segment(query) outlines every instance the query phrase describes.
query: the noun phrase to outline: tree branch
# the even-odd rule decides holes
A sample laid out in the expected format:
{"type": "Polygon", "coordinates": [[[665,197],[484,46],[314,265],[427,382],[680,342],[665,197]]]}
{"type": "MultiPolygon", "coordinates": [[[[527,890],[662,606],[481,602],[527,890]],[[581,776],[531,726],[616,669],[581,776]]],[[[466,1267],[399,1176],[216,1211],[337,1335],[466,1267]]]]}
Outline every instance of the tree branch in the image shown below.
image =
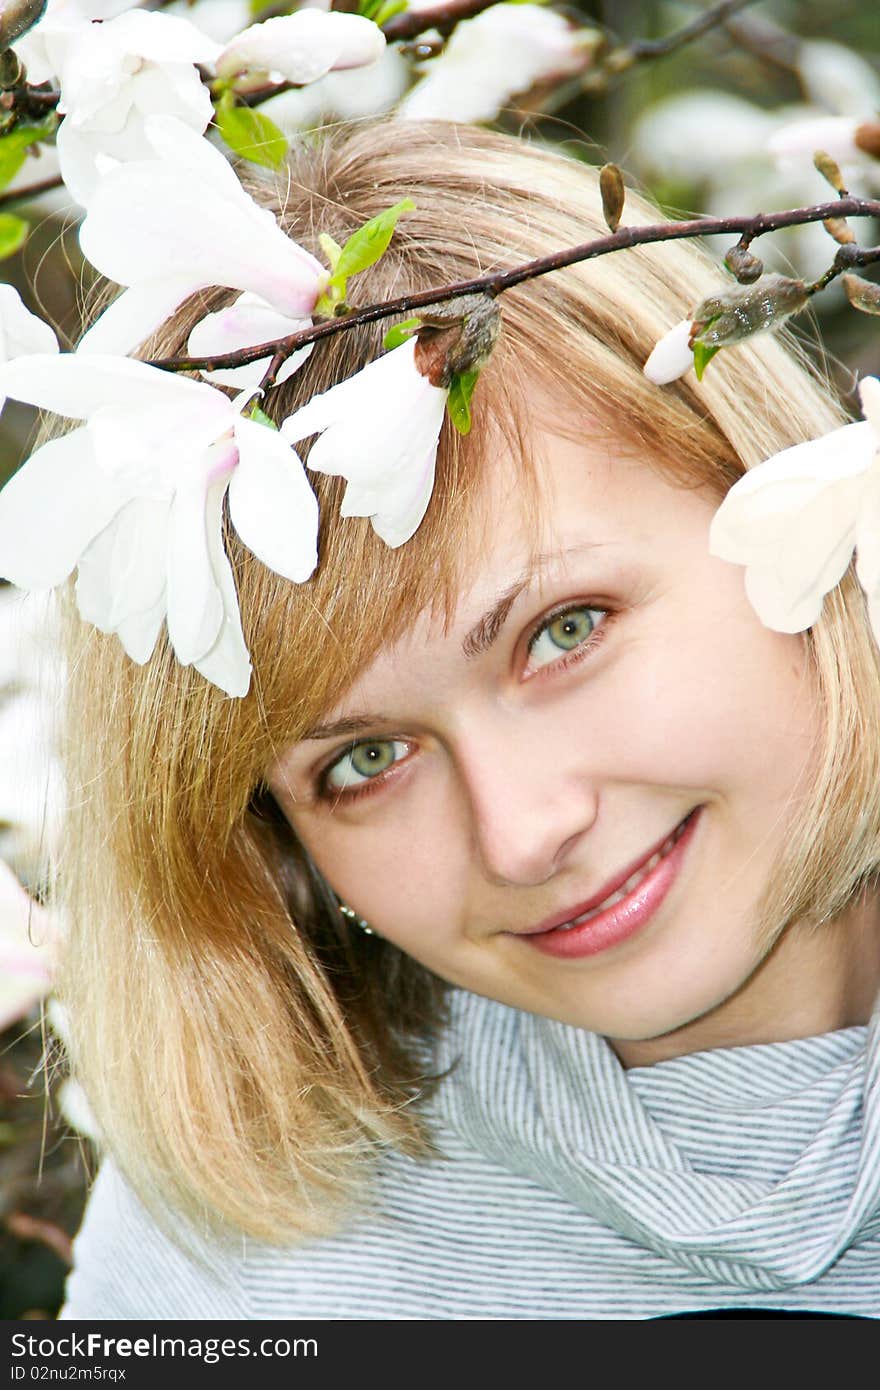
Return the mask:
{"type": "Polygon", "coordinates": [[[727,20],[741,10],[752,4],[756,0],[721,0],[721,2],[705,11],[698,18],[662,39],[654,40],[634,40],[626,48],[636,62],[658,57],[665,56],[697,38],[701,37],[712,29],[725,24],[727,20]]]}
{"type": "MultiPolygon", "coordinates": [[[[848,197],[817,205],[752,216],[710,217],[621,228],[611,234],[508,269],[370,305],[337,318],[323,321],[288,336],[224,354],[197,358],[177,357],[152,360],[151,365],[170,371],[227,369],[271,358],[270,372],[264,380],[269,388],[279,367],[295,349],[357,326],[411,313],[435,303],[480,293],[493,297],[518,284],[565,267],[631,247],[667,241],[728,234],[746,235],[750,243],[760,236],[787,227],[807,224],[833,217],[880,217],[880,201],[848,197]]],[[[875,249],[863,252],[855,246],[850,254],[875,259],[875,249]]]]}
{"type": "Polygon", "coordinates": [[[53,189],[63,187],[63,180],[60,174],[17,189],[0,192],[0,206],[27,201],[31,198],[53,189]]]}

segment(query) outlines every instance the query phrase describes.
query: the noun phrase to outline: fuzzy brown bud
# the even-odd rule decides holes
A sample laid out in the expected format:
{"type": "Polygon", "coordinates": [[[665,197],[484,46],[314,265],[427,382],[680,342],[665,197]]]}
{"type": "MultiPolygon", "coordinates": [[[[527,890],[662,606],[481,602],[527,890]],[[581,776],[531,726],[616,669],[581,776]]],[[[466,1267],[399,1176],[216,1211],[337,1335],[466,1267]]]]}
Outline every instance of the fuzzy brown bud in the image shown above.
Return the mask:
{"type": "Polygon", "coordinates": [[[876,159],[880,159],[880,121],[862,122],[856,129],[854,135],[854,142],[857,148],[864,153],[876,159]]]}
{"type": "Polygon", "coordinates": [[[621,219],[625,198],[625,188],[621,172],[617,164],[609,163],[602,166],[599,173],[599,184],[605,220],[611,232],[616,231],[621,219]]]}
{"type": "Polygon", "coordinates": [[[785,320],[805,307],[810,297],[802,280],[770,275],[764,277],[753,285],[740,286],[706,298],[694,312],[690,346],[698,341],[708,347],[721,347],[738,342],[758,332],[779,327],[785,320]]]}
{"type": "Polygon", "coordinates": [[[814,153],[813,160],[815,168],[838,194],[843,195],[847,192],[839,166],[835,160],[824,151],[819,150],[814,153]]]}
{"type": "Polygon", "coordinates": [[[47,6],[48,0],[6,0],[0,6],[0,48],[6,48],[18,39],[41,19],[47,6]]]}
{"type": "Polygon", "coordinates": [[[8,48],[0,53],[0,90],[6,91],[17,86],[23,81],[25,74],[24,66],[14,50],[8,48]]]}
{"type": "Polygon", "coordinates": [[[847,245],[856,242],[855,235],[845,218],[828,218],[823,220],[823,226],[830,236],[840,245],[847,245]]]}
{"type": "Polygon", "coordinates": [[[738,281],[742,284],[750,284],[758,280],[763,273],[764,268],[763,263],[759,258],[753,255],[747,247],[740,242],[728,250],[725,256],[725,264],[738,281]]]}
{"type": "Polygon", "coordinates": [[[880,315],[880,285],[848,272],[842,278],[841,282],[850,304],[859,311],[872,315],[880,315]]]}
{"type": "Polygon", "coordinates": [[[416,334],[415,362],[418,370],[436,386],[448,387],[454,376],[473,371],[480,371],[490,356],[500,329],[500,312],[493,298],[485,294],[471,294],[433,304],[417,310],[421,325],[416,334]]]}

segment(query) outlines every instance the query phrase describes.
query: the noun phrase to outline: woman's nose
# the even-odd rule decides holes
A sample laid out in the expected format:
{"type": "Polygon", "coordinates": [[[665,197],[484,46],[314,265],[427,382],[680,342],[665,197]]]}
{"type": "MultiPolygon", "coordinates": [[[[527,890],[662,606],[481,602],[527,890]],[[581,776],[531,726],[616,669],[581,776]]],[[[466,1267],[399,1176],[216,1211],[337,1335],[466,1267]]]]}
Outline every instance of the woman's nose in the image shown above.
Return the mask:
{"type": "Polygon", "coordinates": [[[502,739],[475,738],[460,754],[459,766],[469,801],[476,846],[484,874],[496,884],[536,886],[547,881],[563,867],[570,852],[595,821],[598,808],[597,789],[583,764],[581,739],[555,750],[532,738],[525,746],[502,739]]]}

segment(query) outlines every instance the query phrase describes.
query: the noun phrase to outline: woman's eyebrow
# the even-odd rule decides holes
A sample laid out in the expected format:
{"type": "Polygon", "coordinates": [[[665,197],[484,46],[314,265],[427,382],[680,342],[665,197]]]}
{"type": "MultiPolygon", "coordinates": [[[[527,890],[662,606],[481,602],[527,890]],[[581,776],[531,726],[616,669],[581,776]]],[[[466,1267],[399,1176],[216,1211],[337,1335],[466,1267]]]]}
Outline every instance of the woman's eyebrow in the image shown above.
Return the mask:
{"type": "Polygon", "coordinates": [[[471,660],[489,650],[500,634],[516,599],[545,568],[554,563],[585,551],[598,548],[601,543],[584,542],[568,548],[539,554],[513,584],[502,593],[497,601],[466,634],[462,642],[462,650],[466,659],[471,660]]]}
{"type": "Polygon", "coordinates": [[[530,570],[506,590],[492,608],[486,612],[466,634],[462,642],[462,650],[466,659],[471,660],[486,652],[496,640],[500,633],[514,603],[533,577],[530,570]]]}
{"type": "Polygon", "coordinates": [[[364,711],[314,725],[301,736],[300,742],[326,739],[359,734],[367,727],[374,728],[388,722],[385,716],[364,711]]]}

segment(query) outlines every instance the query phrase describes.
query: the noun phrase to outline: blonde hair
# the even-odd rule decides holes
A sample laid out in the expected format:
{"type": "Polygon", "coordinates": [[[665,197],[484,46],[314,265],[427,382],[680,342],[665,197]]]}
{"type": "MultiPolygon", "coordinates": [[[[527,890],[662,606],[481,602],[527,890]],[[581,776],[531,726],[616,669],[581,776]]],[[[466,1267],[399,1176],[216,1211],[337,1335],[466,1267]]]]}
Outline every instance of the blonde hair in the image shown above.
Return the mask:
{"type": "MultiPolygon", "coordinates": [[[[347,931],[331,896],[264,791],[262,776],[277,756],[333,704],[372,656],[429,605],[449,612],[473,551],[485,467],[499,427],[515,448],[525,486],[535,486],[525,402],[529,383],[541,378],[567,406],[631,441],[681,486],[709,486],[720,497],[741,472],[779,449],[838,425],[841,413],[790,345],[766,336],[718,356],[698,388],[691,380],[660,390],[640,370],[654,342],[719,284],[719,271],[696,245],[678,242],[629,250],[527,282],[502,296],[502,339],[476,390],[473,432],[464,439],[443,426],[434,499],[415,538],[398,550],[385,548],[365,519],[339,520],[342,480],[310,474],[321,505],[320,562],[311,582],[292,585],[267,570],[226,530],[255,677],[248,698],[232,701],[176,660],[163,638],[144,668],[129,662],[117,641],[80,625],[68,600],[69,699],[65,755],[72,800],[59,876],[71,929],[61,987],[73,1020],[73,1056],[109,1151],[157,1216],[172,1208],[277,1241],[329,1231],[363,1197],[376,1150],[391,1144],[426,1151],[414,1104],[430,1072],[430,1037],[443,1018],[443,984],[386,942],[347,931]]],[[[605,231],[594,168],[537,145],[465,126],[379,121],[334,130],[299,145],[280,179],[248,184],[296,240],[317,253],[320,231],[342,240],[361,223],[407,195],[415,200],[381,263],[356,282],[359,303],[436,286],[582,242],[605,231]]],[[[877,657],[857,585],[849,578],[832,594],[810,639],[826,730],[814,786],[764,908],[768,932],[798,918],[818,922],[838,914],[877,861],[880,797],[877,657]]],[[[271,408],[279,418],[378,354],[386,324],[339,334],[317,348],[308,367],[279,389],[271,408]]],[[[215,289],[194,297],[144,350],[144,356],[181,352],[193,323],[235,296],[215,289]]],[[[632,194],[626,205],[630,222],[657,220],[655,211],[632,194]]]]}

